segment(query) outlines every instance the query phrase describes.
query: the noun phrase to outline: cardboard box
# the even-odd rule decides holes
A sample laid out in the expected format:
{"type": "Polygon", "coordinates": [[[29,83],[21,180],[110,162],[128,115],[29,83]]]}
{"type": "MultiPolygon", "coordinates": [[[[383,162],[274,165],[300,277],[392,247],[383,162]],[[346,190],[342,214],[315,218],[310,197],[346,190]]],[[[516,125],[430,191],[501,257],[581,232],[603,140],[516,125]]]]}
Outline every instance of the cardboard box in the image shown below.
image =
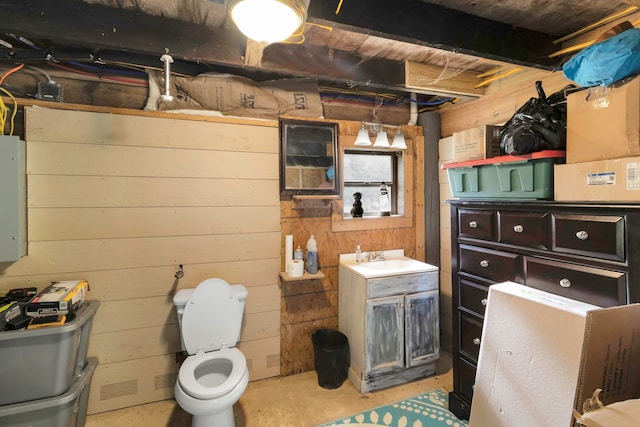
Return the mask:
{"type": "Polygon", "coordinates": [[[640,303],[603,309],[589,304],[565,298],[511,282],[490,286],[482,334],[469,427],[537,427],[544,426],[573,427],[573,408],[582,413],[582,403],[593,394],[595,388],[604,389],[600,396],[604,404],[640,397],[640,303]]]}
{"type": "Polygon", "coordinates": [[[500,155],[500,143],[499,126],[485,125],[453,133],[453,162],[461,162],[473,160],[489,158],[500,155]]]}
{"type": "Polygon", "coordinates": [[[81,306],[84,302],[89,288],[87,280],[77,280],[73,281],[65,281],[53,282],[34,297],[26,304],[26,314],[34,317],[58,315],[65,315],[71,313],[81,306]]]}
{"type": "Polygon", "coordinates": [[[554,165],[554,197],[556,201],[605,201],[610,202],[633,201],[640,201],[640,157],[630,157],[619,159],[560,165],[554,165]]]}
{"type": "Polygon", "coordinates": [[[567,96],[567,164],[620,158],[640,155],[640,78],[635,78],[630,81],[618,87],[607,88],[597,87],[574,93],[567,96]]]}

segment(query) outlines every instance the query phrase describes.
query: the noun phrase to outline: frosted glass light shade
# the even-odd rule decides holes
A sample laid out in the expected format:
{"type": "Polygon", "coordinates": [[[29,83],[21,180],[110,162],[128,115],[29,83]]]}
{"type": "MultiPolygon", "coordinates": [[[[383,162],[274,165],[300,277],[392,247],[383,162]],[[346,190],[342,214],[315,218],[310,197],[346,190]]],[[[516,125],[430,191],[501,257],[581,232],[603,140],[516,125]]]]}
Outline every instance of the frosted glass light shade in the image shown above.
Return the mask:
{"type": "Polygon", "coordinates": [[[401,150],[407,149],[407,147],[405,139],[403,134],[399,129],[398,132],[394,137],[393,141],[391,145],[391,148],[396,149],[403,149],[401,150]]]}
{"type": "Polygon", "coordinates": [[[363,125],[361,129],[359,131],[355,142],[354,145],[359,146],[371,146],[372,144],[367,130],[363,125]]]}
{"type": "Polygon", "coordinates": [[[233,21],[241,32],[251,39],[265,44],[280,42],[290,37],[305,21],[309,0],[234,0],[229,7],[229,13],[233,21]]]}
{"type": "Polygon", "coordinates": [[[381,129],[381,130],[377,132],[377,136],[374,144],[373,147],[384,148],[389,148],[390,146],[389,141],[387,135],[385,131],[381,129]]]}

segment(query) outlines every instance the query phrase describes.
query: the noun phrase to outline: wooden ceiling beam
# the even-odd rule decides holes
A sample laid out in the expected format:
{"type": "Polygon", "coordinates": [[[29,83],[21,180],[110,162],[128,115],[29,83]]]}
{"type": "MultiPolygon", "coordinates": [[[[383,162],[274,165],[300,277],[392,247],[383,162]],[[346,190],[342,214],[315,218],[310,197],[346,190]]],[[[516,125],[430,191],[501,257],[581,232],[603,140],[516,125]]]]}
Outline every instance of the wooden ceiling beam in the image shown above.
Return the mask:
{"type": "Polygon", "coordinates": [[[557,65],[557,61],[547,57],[556,49],[553,44],[553,37],[543,33],[524,29],[417,0],[390,1],[386,0],[350,0],[343,3],[338,14],[334,13],[339,0],[313,0],[310,4],[307,21],[331,26],[349,31],[418,44],[430,47],[524,66],[552,70],[557,65]]]}

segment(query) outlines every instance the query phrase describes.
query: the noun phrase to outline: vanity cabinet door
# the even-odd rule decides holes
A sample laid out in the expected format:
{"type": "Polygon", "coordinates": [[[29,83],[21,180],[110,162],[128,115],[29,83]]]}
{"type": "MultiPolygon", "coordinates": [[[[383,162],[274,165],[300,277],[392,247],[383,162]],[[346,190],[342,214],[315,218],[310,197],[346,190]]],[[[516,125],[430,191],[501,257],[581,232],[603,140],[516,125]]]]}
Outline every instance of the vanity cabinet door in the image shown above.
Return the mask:
{"type": "Polygon", "coordinates": [[[405,312],[406,366],[409,367],[421,365],[439,359],[439,324],[438,291],[431,291],[415,294],[405,296],[405,312]]]}
{"type": "Polygon", "coordinates": [[[365,325],[366,333],[365,374],[368,376],[380,373],[394,371],[404,367],[404,295],[392,297],[367,300],[365,325]]]}

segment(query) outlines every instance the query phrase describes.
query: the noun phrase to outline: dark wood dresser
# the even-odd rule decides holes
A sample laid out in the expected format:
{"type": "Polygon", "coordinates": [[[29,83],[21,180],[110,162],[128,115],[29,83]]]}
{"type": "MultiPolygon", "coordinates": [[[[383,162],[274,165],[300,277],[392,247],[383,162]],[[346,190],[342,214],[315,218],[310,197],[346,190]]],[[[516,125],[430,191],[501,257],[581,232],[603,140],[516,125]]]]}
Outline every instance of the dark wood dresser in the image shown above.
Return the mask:
{"type": "Polygon", "coordinates": [[[640,205],[587,204],[534,201],[489,201],[449,200],[451,208],[453,313],[453,372],[454,390],[449,397],[449,410],[462,419],[469,418],[488,287],[492,284],[510,280],[555,294],[605,307],[640,301],[640,205]]]}

